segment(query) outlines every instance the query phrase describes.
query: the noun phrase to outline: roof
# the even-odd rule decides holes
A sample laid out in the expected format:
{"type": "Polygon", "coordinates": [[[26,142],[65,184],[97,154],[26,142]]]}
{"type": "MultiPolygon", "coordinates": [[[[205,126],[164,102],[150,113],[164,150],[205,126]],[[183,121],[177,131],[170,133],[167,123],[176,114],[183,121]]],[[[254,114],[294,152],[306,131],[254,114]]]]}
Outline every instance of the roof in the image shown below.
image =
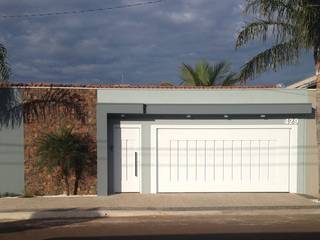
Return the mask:
{"type": "Polygon", "coordinates": [[[293,84],[287,86],[288,89],[305,89],[316,88],[316,76],[311,76],[313,77],[310,77],[306,79],[299,81],[293,84]]]}
{"type": "Polygon", "coordinates": [[[251,89],[272,88],[277,88],[277,85],[255,85],[249,86],[245,85],[231,86],[190,86],[180,85],[160,84],[156,85],[156,84],[141,85],[121,84],[63,84],[41,83],[12,83],[8,84],[0,84],[0,87],[28,88],[64,88],[87,89],[102,89],[115,88],[119,88],[132,89],[130,88],[139,89],[168,89],[251,89]]]}

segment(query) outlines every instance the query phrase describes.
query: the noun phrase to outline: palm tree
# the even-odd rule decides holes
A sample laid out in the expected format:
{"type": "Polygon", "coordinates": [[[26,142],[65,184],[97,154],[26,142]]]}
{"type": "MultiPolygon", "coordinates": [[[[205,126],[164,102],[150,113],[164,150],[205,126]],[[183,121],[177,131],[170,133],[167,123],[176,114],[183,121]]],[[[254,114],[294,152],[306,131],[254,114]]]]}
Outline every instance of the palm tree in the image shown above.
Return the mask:
{"type": "Polygon", "coordinates": [[[10,82],[9,82],[11,70],[7,62],[7,49],[0,43],[0,130],[3,126],[7,127],[11,126],[12,127],[18,126],[23,122],[21,121],[27,122],[44,119],[51,114],[56,114],[65,113],[83,122],[86,120],[86,114],[83,107],[84,99],[79,94],[73,93],[65,89],[56,89],[52,88],[45,94],[37,98],[22,100],[19,95],[18,91],[10,87],[10,82]]]}
{"type": "Polygon", "coordinates": [[[238,75],[232,72],[229,64],[225,62],[220,62],[216,64],[211,65],[206,61],[201,61],[196,64],[194,69],[192,66],[183,63],[180,68],[182,84],[188,85],[199,86],[208,86],[219,85],[226,86],[233,85],[239,81],[238,75]]]}
{"type": "Polygon", "coordinates": [[[243,29],[238,35],[236,43],[237,48],[243,47],[250,41],[259,40],[263,42],[268,42],[272,39],[274,42],[271,47],[263,51],[252,58],[242,67],[241,78],[244,81],[252,78],[268,70],[277,70],[287,65],[297,63],[304,50],[312,50],[314,59],[316,76],[320,74],[320,0],[246,0],[246,4],[244,14],[249,15],[253,15],[252,21],[247,23],[243,29]]]}
{"type": "Polygon", "coordinates": [[[41,168],[46,168],[50,172],[57,169],[61,172],[63,179],[65,183],[67,195],[71,194],[70,193],[70,186],[69,179],[73,171],[75,176],[74,190],[73,194],[76,195],[78,190],[79,183],[87,162],[89,160],[91,152],[90,151],[90,139],[87,135],[83,136],[72,132],[74,131],[70,128],[62,128],[55,132],[47,133],[40,137],[37,142],[37,154],[39,158],[38,165],[41,168]]]}
{"type": "MultiPolygon", "coordinates": [[[[244,12],[247,15],[253,15],[252,21],[247,23],[242,31],[238,35],[236,43],[237,48],[244,46],[250,41],[259,40],[263,42],[268,42],[273,39],[273,43],[271,47],[261,52],[246,62],[242,69],[240,78],[244,81],[254,78],[255,76],[268,70],[276,70],[291,64],[297,63],[302,54],[307,50],[312,51],[314,62],[317,81],[317,103],[319,103],[320,97],[320,4],[320,0],[247,0],[244,12]]],[[[318,145],[320,142],[320,117],[319,110],[320,106],[317,106],[316,123],[317,121],[317,137],[318,145]]],[[[317,150],[320,154],[320,149],[317,150]]]]}

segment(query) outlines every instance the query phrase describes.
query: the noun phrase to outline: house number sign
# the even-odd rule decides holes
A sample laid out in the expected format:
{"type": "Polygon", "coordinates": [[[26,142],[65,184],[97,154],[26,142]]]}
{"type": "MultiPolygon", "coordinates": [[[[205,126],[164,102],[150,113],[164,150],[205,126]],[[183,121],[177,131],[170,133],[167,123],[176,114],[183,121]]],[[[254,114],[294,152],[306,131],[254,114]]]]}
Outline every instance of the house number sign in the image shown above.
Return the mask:
{"type": "Polygon", "coordinates": [[[297,125],[299,121],[298,120],[297,118],[289,118],[291,119],[286,119],[285,122],[286,124],[291,125],[297,125]]]}

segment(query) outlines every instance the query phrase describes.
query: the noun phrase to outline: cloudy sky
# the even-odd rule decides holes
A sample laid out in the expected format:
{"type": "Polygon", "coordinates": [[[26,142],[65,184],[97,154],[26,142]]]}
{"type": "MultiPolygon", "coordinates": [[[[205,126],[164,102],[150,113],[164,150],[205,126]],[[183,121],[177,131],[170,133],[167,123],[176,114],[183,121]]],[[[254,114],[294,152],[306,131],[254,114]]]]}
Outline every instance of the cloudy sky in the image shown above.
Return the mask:
{"type": "MultiPolygon", "coordinates": [[[[12,80],[18,82],[90,83],[131,83],[138,84],[168,82],[179,83],[179,66],[182,62],[192,64],[201,59],[206,59],[212,62],[224,60],[231,62],[234,70],[239,70],[240,66],[264,46],[253,44],[246,48],[236,51],[234,46],[236,34],[240,30],[244,20],[240,10],[244,0],[166,0],[159,4],[92,13],[28,18],[0,18],[0,42],[8,48],[9,60],[13,73],[12,80]]],[[[141,2],[149,0],[7,0],[0,0],[1,15],[10,15],[30,13],[42,13],[58,11],[83,10],[110,7],[141,2]]],[[[288,84],[312,75],[313,73],[312,58],[310,53],[306,53],[299,64],[275,73],[266,73],[247,84],[266,84],[281,83],[288,84]]]]}

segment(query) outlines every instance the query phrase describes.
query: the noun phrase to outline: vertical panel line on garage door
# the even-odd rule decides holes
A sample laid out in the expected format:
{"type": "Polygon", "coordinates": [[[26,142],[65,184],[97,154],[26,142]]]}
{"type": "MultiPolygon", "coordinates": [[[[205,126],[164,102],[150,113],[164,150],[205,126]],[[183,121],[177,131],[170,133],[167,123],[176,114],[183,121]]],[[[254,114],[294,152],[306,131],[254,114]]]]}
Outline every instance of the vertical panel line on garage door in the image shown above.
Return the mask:
{"type": "Polygon", "coordinates": [[[290,148],[291,144],[291,129],[289,129],[289,137],[288,152],[289,163],[288,172],[288,180],[289,186],[291,186],[290,171],[292,166],[291,165],[291,160],[292,162],[291,155],[291,146],[290,148]]]}
{"type": "Polygon", "coordinates": [[[206,154],[207,156],[207,151],[206,146],[207,142],[205,139],[204,144],[204,179],[206,182],[206,171],[207,165],[206,167],[207,163],[207,158],[206,154]]]}
{"type": "Polygon", "coordinates": [[[267,179],[269,180],[270,165],[270,154],[269,156],[270,152],[270,140],[268,140],[268,145],[267,160],[268,164],[267,173],[267,179]]]}
{"type": "Polygon", "coordinates": [[[242,182],[243,178],[243,172],[242,174],[243,170],[243,159],[242,161],[243,155],[243,142],[244,141],[240,140],[240,178],[242,182]]]}
{"type": "Polygon", "coordinates": [[[128,141],[126,138],[125,142],[125,146],[126,152],[125,150],[126,162],[126,180],[128,180],[128,141]]]}
{"type": "Polygon", "coordinates": [[[225,166],[224,159],[225,161],[224,156],[224,151],[225,153],[224,148],[224,140],[222,140],[222,176],[223,174],[222,178],[224,181],[224,176],[225,166]]]}
{"type": "Polygon", "coordinates": [[[234,165],[233,164],[233,156],[234,152],[233,149],[233,145],[234,141],[232,139],[231,141],[231,180],[233,180],[233,174],[234,176],[233,169],[234,165]]]}
{"type": "Polygon", "coordinates": [[[188,157],[189,153],[189,142],[190,141],[186,140],[186,179],[188,180],[189,179],[188,175],[189,161],[188,157]]]}
{"type": "Polygon", "coordinates": [[[261,140],[258,140],[258,145],[259,149],[258,154],[259,152],[258,162],[259,162],[258,177],[259,181],[260,181],[260,177],[261,165],[261,140]]]}
{"type": "Polygon", "coordinates": [[[177,181],[179,181],[179,170],[180,166],[179,161],[179,155],[180,157],[179,153],[180,149],[179,151],[179,145],[180,141],[178,140],[177,140],[177,181]]]}
{"type": "Polygon", "coordinates": [[[172,161],[172,140],[170,140],[169,153],[169,173],[170,177],[169,178],[171,183],[172,177],[171,167],[172,161]]]}
{"type": "Polygon", "coordinates": [[[249,143],[249,172],[250,182],[250,184],[252,179],[251,178],[252,173],[251,175],[252,161],[252,140],[250,140],[249,143]]]}
{"type": "Polygon", "coordinates": [[[215,146],[216,148],[216,140],[212,141],[214,142],[213,150],[214,148],[213,157],[213,178],[215,181],[215,171],[216,167],[215,163],[216,159],[215,158],[216,150],[215,146]]]}
{"type": "Polygon", "coordinates": [[[197,140],[195,140],[195,178],[197,182],[197,168],[198,166],[197,167],[198,162],[198,158],[197,157],[198,153],[197,140]]]}

